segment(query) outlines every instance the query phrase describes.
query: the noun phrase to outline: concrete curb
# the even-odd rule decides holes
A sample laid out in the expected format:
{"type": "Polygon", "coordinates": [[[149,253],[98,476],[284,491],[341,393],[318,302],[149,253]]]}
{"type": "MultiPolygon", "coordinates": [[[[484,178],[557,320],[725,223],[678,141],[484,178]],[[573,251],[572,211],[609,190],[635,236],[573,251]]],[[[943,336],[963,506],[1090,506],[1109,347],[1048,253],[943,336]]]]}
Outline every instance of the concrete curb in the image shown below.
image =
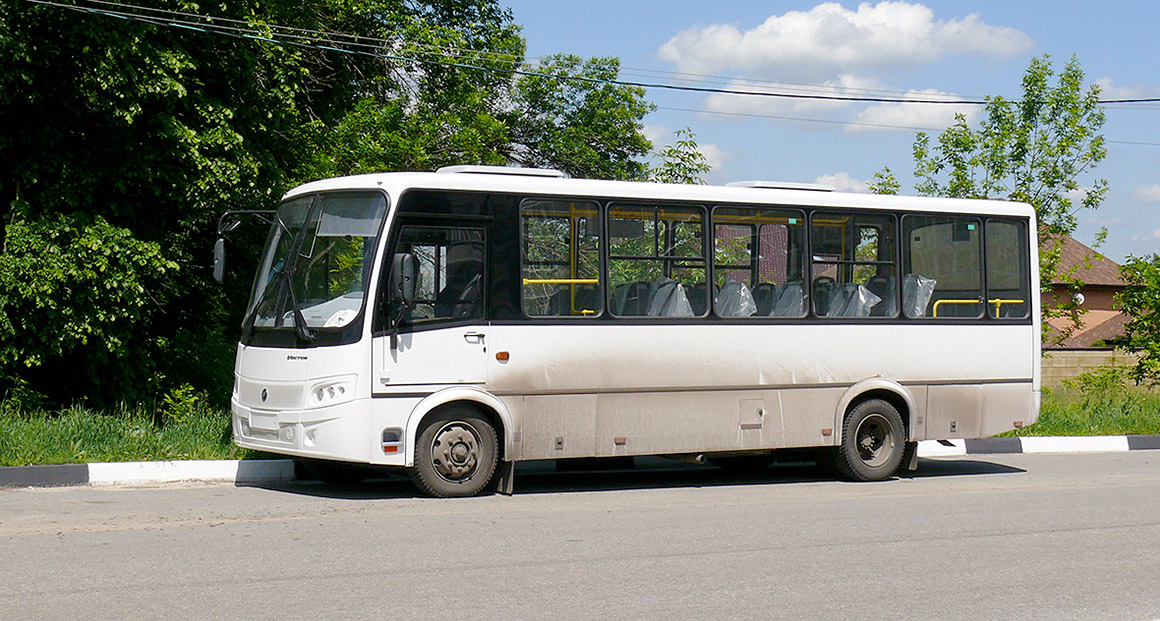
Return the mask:
{"type": "Polygon", "coordinates": [[[918,456],[925,457],[953,456],[972,454],[1050,453],[1073,453],[1118,452],[1133,450],[1160,450],[1160,435],[1150,435],[1138,436],[1127,436],[1048,437],[997,437],[972,440],[919,441],[918,456]]]}
{"type": "Polygon", "coordinates": [[[286,460],[208,460],[74,464],[15,467],[0,467],[0,487],[35,487],[73,485],[124,485],[166,483],[188,481],[255,483],[287,481],[296,479],[294,461],[286,460]]]}
{"type": "MultiPolygon", "coordinates": [[[[220,460],[102,463],[0,467],[0,487],[38,487],[80,485],[133,485],[166,483],[187,481],[230,482],[241,484],[288,481],[297,479],[294,461],[289,459],[275,460],[220,460]]],[[[976,454],[1120,452],[1134,450],[1160,450],[1160,435],[1142,436],[1032,437],[1004,437],[973,440],[919,441],[918,452],[919,457],[954,456],[976,454]]]]}

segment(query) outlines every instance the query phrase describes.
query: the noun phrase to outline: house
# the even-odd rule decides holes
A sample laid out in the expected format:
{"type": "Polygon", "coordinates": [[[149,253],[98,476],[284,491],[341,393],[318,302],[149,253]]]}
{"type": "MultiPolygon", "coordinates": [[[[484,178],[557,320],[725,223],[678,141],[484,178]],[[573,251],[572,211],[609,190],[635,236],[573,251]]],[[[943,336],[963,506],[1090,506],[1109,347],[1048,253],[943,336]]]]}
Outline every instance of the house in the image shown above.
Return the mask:
{"type": "MultiPolygon", "coordinates": [[[[1044,347],[1065,349],[1082,348],[1104,348],[1107,341],[1122,336],[1128,317],[1118,309],[1114,296],[1125,288],[1118,264],[1070,236],[1063,239],[1059,264],[1061,273],[1066,273],[1074,269],[1074,276],[1084,283],[1077,294],[1068,284],[1054,282],[1041,293],[1043,307],[1057,306],[1070,300],[1077,302],[1076,307],[1087,311],[1079,315],[1079,327],[1062,341],[1047,336],[1044,347]]],[[[1051,326],[1047,333],[1057,335],[1071,327],[1073,318],[1065,316],[1052,318],[1046,322],[1051,326]]]]}

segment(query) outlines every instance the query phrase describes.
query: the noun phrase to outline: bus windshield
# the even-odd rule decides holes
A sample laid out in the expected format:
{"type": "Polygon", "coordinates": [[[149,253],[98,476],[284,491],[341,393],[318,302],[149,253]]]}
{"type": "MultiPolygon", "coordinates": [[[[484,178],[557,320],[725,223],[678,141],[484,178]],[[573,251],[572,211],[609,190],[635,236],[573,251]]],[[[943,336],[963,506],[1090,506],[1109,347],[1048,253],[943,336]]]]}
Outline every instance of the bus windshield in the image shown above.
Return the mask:
{"type": "Polygon", "coordinates": [[[386,208],[386,198],[379,192],[346,192],[298,197],[281,204],[267,241],[261,266],[256,277],[247,316],[249,327],[337,328],[347,326],[359,315],[370,272],[375,243],[386,208]]]}

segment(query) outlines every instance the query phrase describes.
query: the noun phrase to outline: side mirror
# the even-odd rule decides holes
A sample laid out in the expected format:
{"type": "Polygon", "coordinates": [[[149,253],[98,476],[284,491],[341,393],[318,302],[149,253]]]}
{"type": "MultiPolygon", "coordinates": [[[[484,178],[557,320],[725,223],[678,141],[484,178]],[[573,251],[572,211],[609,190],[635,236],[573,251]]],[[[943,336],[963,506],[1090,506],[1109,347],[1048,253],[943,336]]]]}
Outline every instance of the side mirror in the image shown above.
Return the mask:
{"type": "Polygon", "coordinates": [[[213,279],[221,285],[224,281],[225,249],[225,238],[219,237],[216,241],[214,246],[213,263],[213,279]]]}
{"type": "Polygon", "coordinates": [[[415,298],[415,284],[417,273],[417,265],[414,255],[409,253],[397,253],[393,256],[390,279],[391,300],[400,302],[405,306],[411,306],[415,298]]]}

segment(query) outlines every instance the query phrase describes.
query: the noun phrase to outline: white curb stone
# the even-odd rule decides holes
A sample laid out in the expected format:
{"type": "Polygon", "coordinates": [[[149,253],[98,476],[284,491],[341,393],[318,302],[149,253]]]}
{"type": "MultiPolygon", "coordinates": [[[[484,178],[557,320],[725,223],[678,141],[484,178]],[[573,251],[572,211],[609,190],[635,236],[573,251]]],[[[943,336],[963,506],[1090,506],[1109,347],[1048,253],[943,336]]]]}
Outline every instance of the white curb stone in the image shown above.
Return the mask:
{"type": "Polygon", "coordinates": [[[89,463],[89,483],[93,485],[107,485],[161,483],[185,481],[233,481],[239,483],[294,480],[294,466],[291,460],[239,461],[227,460],[192,460],[184,461],[106,463],[89,463]]]}

